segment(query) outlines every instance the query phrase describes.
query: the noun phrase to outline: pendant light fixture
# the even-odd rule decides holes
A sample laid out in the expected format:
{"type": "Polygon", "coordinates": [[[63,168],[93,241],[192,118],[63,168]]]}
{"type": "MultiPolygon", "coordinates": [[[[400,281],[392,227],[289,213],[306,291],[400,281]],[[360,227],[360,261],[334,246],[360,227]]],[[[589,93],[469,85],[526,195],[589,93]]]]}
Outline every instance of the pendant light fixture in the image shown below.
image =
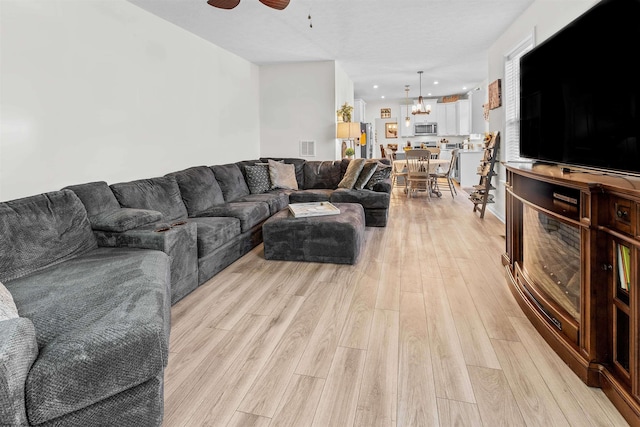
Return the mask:
{"type": "Polygon", "coordinates": [[[424,102],[423,98],[421,94],[421,80],[423,72],[424,71],[418,71],[418,73],[420,77],[420,94],[418,99],[418,103],[417,105],[413,105],[412,110],[412,114],[430,114],[431,110],[431,106],[429,105],[425,105],[424,102]]]}
{"type": "Polygon", "coordinates": [[[409,92],[409,85],[405,85],[406,99],[406,110],[405,125],[407,128],[410,127],[411,123],[411,117],[410,119],[408,108],[409,104],[409,100],[408,96],[409,92]]]}

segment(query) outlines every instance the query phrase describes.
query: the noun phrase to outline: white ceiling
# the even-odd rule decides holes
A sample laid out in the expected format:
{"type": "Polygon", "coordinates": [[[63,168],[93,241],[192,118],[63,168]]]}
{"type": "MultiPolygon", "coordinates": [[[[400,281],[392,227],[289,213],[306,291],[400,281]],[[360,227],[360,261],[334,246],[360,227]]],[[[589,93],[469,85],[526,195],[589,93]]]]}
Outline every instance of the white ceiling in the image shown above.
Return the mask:
{"type": "Polygon", "coordinates": [[[212,7],[203,0],[128,0],[142,8],[258,65],[289,62],[336,60],[354,83],[354,96],[369,101],[378,100],[384,95],[386,99],[405,98],[405,85],[410,85],[409,97],[418,97],[420,90],[418,70],[423,70],[422,95],[435,97],[464,93],[476,87],[488,77],[487,52],[489,47],[534,0],[292,0],[284,11],[273,10],[256,0],[242,0],[235,9],[225,10],[212,7]]]}

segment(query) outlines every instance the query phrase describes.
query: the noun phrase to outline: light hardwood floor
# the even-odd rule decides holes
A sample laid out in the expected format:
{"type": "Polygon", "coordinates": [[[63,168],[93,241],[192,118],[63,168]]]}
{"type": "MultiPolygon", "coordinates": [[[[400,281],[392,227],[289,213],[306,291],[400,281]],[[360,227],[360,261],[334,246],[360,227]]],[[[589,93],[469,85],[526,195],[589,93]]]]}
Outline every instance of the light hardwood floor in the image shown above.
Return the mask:
{"type": "Polygon", "coordinates": [[[504,248],[504,225],[489,212],[480,220],[463,191],[454,199],[447,193],[429,200],[423,192],[408,200],[400,189],[393,190],[388,227],[367,227],[364,251],[356,266],[264,260],[262,244],[172,307],[172,326],[169,364],[165,374],[165,426],[365,426],[624,426],[628,425],[600,390],[587,387],[575,376],[538,335],[515,302],[508,288],[500,261],[504,248]]]}

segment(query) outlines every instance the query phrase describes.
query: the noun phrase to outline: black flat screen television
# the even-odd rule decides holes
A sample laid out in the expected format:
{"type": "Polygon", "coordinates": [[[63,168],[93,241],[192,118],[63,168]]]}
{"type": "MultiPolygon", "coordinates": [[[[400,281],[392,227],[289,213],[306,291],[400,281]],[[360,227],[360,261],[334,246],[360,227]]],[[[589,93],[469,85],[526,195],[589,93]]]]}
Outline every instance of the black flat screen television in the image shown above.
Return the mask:
{"type": "Polygon", "coordinates": [[[640,68],[637,64],[640,54],[640,0],[602,0],[554,35],[524,55],[520,63],[520,153],[521,157],[557,164],[640,174],[640,68]]]}

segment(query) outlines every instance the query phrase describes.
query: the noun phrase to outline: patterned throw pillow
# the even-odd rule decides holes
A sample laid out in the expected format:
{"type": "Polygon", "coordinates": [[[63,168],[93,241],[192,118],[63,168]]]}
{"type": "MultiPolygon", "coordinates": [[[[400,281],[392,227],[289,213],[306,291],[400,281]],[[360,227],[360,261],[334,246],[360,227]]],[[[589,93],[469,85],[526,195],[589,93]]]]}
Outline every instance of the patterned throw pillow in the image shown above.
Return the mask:
{"type": "Polygon", "coordinates": [[[392,167],[378,162],[378,167],[365,186],[366,189],[373,190],[373,187],[378,183],[383,181],[391,176],[391,171],[392,167]]]}
{"type": "Polygon", "coordinates": [[[371,177],[375,172],[378,166],[378,161],[367,161],[359,175],[353,188],[357,190],[362,190],[371,177]]]}
{"type": "Polygon", "coordinates": [[[258,194],[263,193],[269,191],[272,187],[270,177],[268,164],[259,164],[261,165],[249,166],[251,165],[245,166],[245,170],[247,178],[247,183],[251,194],[258,194]]]}
{"type": "Polygon", "coordinates": [[[354,159],[350,161],[344,176],[338,185],[338,188],[352,189],[356,183],[357,179],[365,164],[366,159],[359,158],[361,159],[354,159]]]}
{"type": "Polygon", "coordinates": [[[298,190],[298,186],[295,173],[295,166],[292,164],[287,164],[275,161],[269,159],[268,162],[269,168],[269,172],[273,188],[288,189],[298,190]]]}
{"type": "Polygon", "coordinates": [[[19,317],[18,312],[11,294],[0,281],[0,321],[19,317]]]}

